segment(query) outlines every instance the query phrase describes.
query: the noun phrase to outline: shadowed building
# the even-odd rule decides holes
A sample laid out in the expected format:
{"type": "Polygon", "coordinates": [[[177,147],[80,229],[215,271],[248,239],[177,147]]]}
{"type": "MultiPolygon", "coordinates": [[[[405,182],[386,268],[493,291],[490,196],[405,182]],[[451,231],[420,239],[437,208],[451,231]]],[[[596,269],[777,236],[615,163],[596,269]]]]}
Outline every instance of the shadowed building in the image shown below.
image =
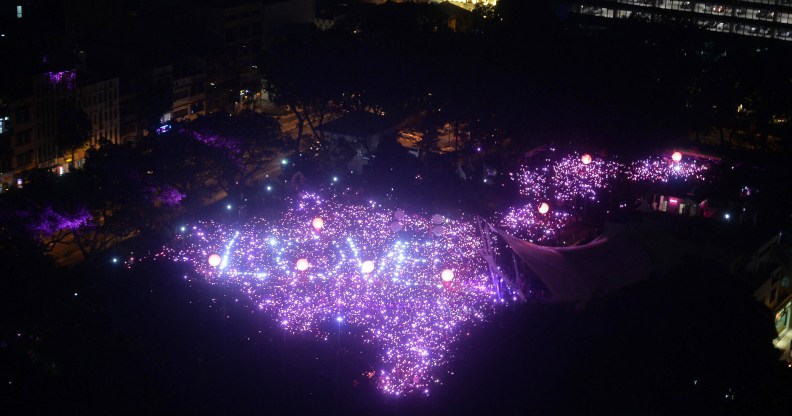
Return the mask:
{"type": "Polygon", "coordinates": [[[710,31],[781,40],[792,41],[792,0],[745,0],[708,2],[668,0],[594,0],[590,1],[573,1],[570,5],[570,11],[588,19],[619,19],[643,22],[662,23],[702,29],[710,31]]]}

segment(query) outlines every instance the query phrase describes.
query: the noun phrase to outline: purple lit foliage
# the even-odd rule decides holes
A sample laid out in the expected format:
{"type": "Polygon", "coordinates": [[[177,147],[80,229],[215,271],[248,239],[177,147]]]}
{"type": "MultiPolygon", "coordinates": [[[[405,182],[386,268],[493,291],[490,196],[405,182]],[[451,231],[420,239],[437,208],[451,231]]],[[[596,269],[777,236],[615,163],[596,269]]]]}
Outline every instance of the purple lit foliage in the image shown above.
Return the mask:
{"type": "Polygon", "coordinates": [[[50,72],[46,73],[48,80],[53,88],[61,86],[65,87],[69,91],[73,90],[76,85],[76,70],[68,70],[66,71],[54,72],[50,72]]]}
{"type": "Polygon", "coordinates": [[[173,208],[178,207],[186,195],[174,187],[166,184],[158,187],[149,188],[150,194],[153,195],[155,206],[163,206],[173,208]]]}
{"type": "Polygon", "coordinates": [[[32,231],[42,236],[51,236],[61,231],[74,231],[88,224],[92,218],[87,209],[83,207],[73,212],[57,212],[52,206],[48,206],[39,212],[28,215],[31,219],[30,227],[32,231]]]}

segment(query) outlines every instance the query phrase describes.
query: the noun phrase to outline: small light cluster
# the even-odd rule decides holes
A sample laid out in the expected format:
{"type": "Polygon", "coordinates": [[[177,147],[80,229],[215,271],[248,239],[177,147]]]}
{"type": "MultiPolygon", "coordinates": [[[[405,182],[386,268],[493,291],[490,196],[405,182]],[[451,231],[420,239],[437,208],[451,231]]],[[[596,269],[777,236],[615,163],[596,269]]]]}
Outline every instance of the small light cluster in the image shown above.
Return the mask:
{"type": "Polygon", "coordinates": [[[629,166],[625,171],[627,179],[637,182],[668,182],[673,180],[690,181],[704,181],[708,179],[709,167],[707,164],[703,164],[694,159],[684,161],[680,153],[676,152],[675,158],[671,159],[659,157],[649,158],[633,162],[629,166]]]}
{"type": "Polygon", "coordinates": [[[624,165],[618,162],[596,158],[587,153],[583,154],[573,153],[560,157],[554,149],[550,149],[546,157],[539,163],[528,164],[521,166],[517,173],[512,173],[510,178],[519,184],[519,193],[523,198],[523,202],[500,216],[495,222],[517,236],[533,242],[559,244],[556,238],[559,230],[571,221],[570,209],[582,199],[594,204],[599,202],[599,191],[610,188],[615,181],[621,178],[636,182],[701,181],[707,180],[708,165],[692,158],[688,160],[679,152],[674,152],[668,157],[655,157],[637,161],[624,165]]]}

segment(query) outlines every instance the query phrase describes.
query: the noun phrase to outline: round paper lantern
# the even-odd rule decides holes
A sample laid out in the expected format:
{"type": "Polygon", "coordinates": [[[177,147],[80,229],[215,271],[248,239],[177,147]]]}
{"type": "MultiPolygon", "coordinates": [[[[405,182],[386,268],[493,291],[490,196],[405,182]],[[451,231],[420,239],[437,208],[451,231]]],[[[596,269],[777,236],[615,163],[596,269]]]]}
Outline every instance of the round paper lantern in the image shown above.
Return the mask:
{"type": "Polygon", "coordinates": [[[682,154],[680,152],[676,151],[672,153],[672,160],[675,162],[680,162],[682,158],[682,154]]]}
{"type": "Polygon", "coordinates": [[[444,235],[446,231],[445,227],[439,225],[437,226],[432,227],[432,232],[434,235],[439,237],[440,236],[444,235]]]}
{"type": "Polygon", "coordinates": [[[213,267],[217,267],[221,264],[222,260],[221,256],[219,254],[213,253],[215,254],[211,254],[208,258],[208,263],[213,267]]]}
{"type": "Polygon", "coordinates": [[[451,282],[454,278],[454,273],[451,269],[446,269],[442,271],[441,275],[441,279],[445,282],[451,282]]]}
{"type": "Polygon", "coordinates": [[[301,258],[296,263],[296,267],[298,271],[304,271],[308,269],[309,265],[309,263],[307,259],[301,258]]]}
{"type": "Polygon", "coordinates": [[[592,159],[591,155],[586,153],[587,154],[583,154],[581,158],[581,162],[585,165],[587,165],[591,163],[592,159]]]}
{"type": "Polygon", "coordinates": [[[439,214],[436,214],[431,217],[431,219],[432,223],[437,225],[441,224],[445,222],[445,217],[439,214]]]}
{"type": "Polygon", "coordinates": [[[542,202],[538,209],[538,210],[540,214],[544,214],[548,213],[550,208],[549,206],[546,202],[542,202]]]}
{"type": "Polygon", "coordinates": [[[395,221],[390,224],[390,228],[394,233],[400,231],[402,228],[401,222],[395,221]]]}
{"type": "Polygon", "coordinates": [[[373,261],[367,260],[362,263],[362,265],[361,269],[362,273],[367,274],[373,272],[375,268],[375,265],[373,261]]]}
{"type": "Polygon", "coordinates": [[[394,217],[398,220],[402,220],[405,216],[405,212],[401,209],[397,209],[394,214],[394,217]]]}
{"type": "Polygon", "coordinates": [[[318,217],[317,217],[312,220],[312,227],[317,231],[323,228],[324,226],[324,222],[322,218],[318,217]]]}

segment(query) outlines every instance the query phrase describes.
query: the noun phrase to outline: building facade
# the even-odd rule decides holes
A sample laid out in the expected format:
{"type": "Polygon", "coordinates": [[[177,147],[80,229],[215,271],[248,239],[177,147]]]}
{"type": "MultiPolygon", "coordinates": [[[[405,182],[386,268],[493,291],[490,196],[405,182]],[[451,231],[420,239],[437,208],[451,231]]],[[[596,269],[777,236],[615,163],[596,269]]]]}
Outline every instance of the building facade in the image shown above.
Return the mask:
{"type": "Polygon", "coordinates": [[[8,103],[8,115],[3,117],[3,128],[9,141],[6,145],[9,156],[2,172],[2,186],[22,186],[24,172],[35,169],[49,169],[57,173],[66,173],[71,166],[81,166],[84,159],[85,149],[78,149],[72,158],[72,154],[58,145],[59,125],[62,121],[64,106],[73,106],[85,113],[91,125],[92,133],[87,143],[94,146],[101,140],[107,140],[117,144],[121,142],[119,115],[119,78],[104,78],[70,69],[62,71],[53,71],[34,76],[30,93],[8,103]]]}
{"type": "Polygon", "coordinates": [[[745,0],[702,2],[696,1],[661,0],[593,0],[591,1],[573,1],[570,5],[570,11],[579,15],[598,18],[619,19],[629,19],[637,21],[672,24],[698,28],[710,31],[788,41],[792,41],[792,0],[745,0]]]}

